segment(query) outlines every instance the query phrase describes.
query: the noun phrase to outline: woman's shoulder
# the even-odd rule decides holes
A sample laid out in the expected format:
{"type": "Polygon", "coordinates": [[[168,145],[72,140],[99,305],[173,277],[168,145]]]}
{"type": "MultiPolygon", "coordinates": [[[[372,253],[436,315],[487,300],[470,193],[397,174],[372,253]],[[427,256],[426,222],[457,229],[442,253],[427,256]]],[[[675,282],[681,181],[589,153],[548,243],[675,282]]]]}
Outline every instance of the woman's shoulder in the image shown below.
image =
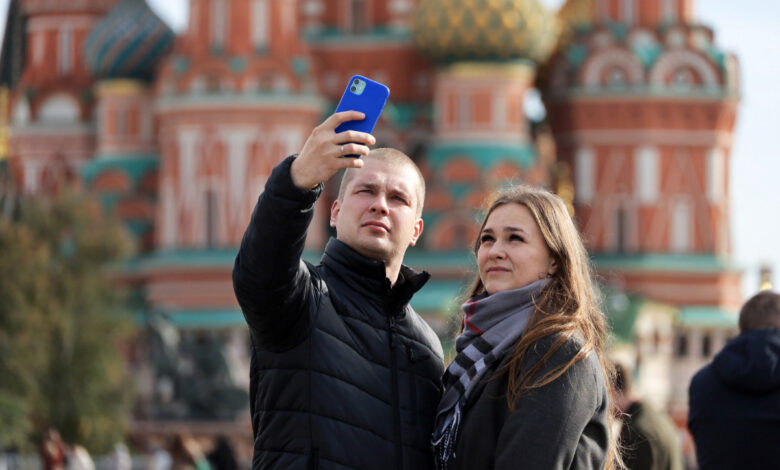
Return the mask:
{"type": "MultiPolygon", "coordinates": [[[[576,335],[572,335],[565,338],[558,334],[553,334],[541,338],[532,344],[528,349],[526,367],[531,367],[538,362],[544,360],[545,364],[541,367],[543,371],[552,370],[568,363],[576,356],[580,353],[584,346],[584,340],[576,335]],[[545,357],[551,349],[555,347],[557,344],[561,344],[546,360],[545,357]]],[[[589,351],[583,359],[578,361],[573,364],[566,370],[565,374],[594,374],[601,377],[601,367],[597,355],[594,351],[589,351]]]]}

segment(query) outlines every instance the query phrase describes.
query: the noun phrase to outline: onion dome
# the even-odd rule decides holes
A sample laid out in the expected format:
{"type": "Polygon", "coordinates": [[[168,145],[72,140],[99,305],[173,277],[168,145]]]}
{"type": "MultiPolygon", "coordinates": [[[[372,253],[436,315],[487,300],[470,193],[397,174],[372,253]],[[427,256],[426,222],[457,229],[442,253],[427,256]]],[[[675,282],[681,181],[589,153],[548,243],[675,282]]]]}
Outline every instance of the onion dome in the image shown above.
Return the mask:
{"type": "Polygon", "coordinates": [[[496,60],[529,59],[540,64],[547,60],[556,43],[560,28],[557,16],[546,8],[537,0],[422,0],[417,8],[414,24],[414,38],[419,50],[434,60],[446,62],[461,60],[496,60]]]}
{"type": "Polygon", "coordinates": [[[146,80],[151,79],[156,65],[171,48],[175,39],[175,34],[149,7],[145,0],[121,0],[92,30],[85,41],[84,56],[87,67],[91,74],[99,79],[132,78],[146,80]]]}

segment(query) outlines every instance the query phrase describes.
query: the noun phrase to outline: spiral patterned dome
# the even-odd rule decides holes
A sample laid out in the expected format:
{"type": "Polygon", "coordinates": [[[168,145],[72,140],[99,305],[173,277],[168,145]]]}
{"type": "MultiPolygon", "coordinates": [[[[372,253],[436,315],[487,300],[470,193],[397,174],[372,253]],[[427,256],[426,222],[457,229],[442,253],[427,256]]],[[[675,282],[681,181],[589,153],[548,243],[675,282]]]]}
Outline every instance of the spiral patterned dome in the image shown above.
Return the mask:
{"type": "Polygon", "coordinates": [[[175,39],[175,34],[149,7],[145,0],[120,0],[104,19],[97,23],[88,36],[84,46],[84,56],[87,67],[93,76],[100,79],[127,78],[150,80],[159,61],[171,48],[175,39]]]}
{"type": "Polygon", "coordinates": [[[537,0],[422,0],[417,9],[414,24],[414,39],[419,50],[436,61],[529,59],[538,63],[546,61],[552,52],[561,28],[556,15],[547,9],[537,0]]]}

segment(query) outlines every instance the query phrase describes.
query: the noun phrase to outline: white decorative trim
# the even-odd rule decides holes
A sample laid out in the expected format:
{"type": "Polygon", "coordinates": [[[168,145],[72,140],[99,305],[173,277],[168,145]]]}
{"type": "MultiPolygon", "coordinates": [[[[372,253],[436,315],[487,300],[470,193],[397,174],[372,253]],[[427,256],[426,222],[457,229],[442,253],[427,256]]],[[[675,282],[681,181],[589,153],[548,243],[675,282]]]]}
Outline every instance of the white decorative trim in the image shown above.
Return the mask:
{"type": "Polygon", "coordinates": [[[652,130],[583,130],[560,134],[556,138],[562,143],[571,143],[577,145],[585,143],[592,145],[634,145],[638,142],[656,146],[667,145],[700,146],[712,147],[717,145],[730,147],[733,139],[733,133],[724,131],[652,130]]]}
{"type": "Polygon", "coordinates": [[[582,147],[577,150],[574,163],[575,171],[575,198],[577,203],[587,204],[591,203],[594,196],[596,171],[595,173],[596,163],[595,154],[592,148],[582,147]]]}
{"type": "Polygon", "coordinates": [[[725,193],[726,177],[726,156],[722,148],[711,148],[707,155],[707,194],[709,201],[713,204],[721,204],[725,193]]]}
{"type": "Polygon", "coordinates": [[[659,153],[656,147],[644,146],[635,150],[634,157],[635,183],[635,190],[639,201],[644,204],[652,204],[656,203],[659,195],[659,182],[660,164],[659,153]]]}
{"type": "Polygon", "coordinates": [[[86,30],[90,30],[100,18],[96,15],[49,15],[45,16],[37,16],[29,19],[26,27],[27,33],[44,33],[53,30],[60,30],[65,22],[74,29],[86,30]]]}
{"type": "Polygon", "coordinates": [[[78,102],[73,96],[67,93],[62,92],[53,94],[47,97],[40,106],[38,113],[38,121],[46,123],[74,123],[80,121],[80,110],[78,102]]]}
{"type": "Polygon", "coordinates": [[[30,107],[26,98],[20,97],[16,102],[13,109],[12,119],[11,121],[13,126],[23,126],[27,125],[30,121],[31,115],[30,107]]]}
{"type": "Polygon", "coordinates": [[[230,2],[227,0],[211,0],[210,31],[210,43],[211,47],[224,48],[226,45],[228,24],[228,20],[230,16],[229,11],[229,6],[230,2]]]}
{"type": "Polygon", "coordinates": [[[252,0],[251,5],[251,32],[252,44],[255,49],[263,49],[269,46],[270,38],[270,9],[269,0],[252,0]]]}
{"type": "Polygon", "coordinates": [[[677,11],[677,0],[663,0],[660,2],[661,14],[661,18],[662,22],[676,22],[678,18],[677,11]]]}
{"type": "Polygon", "coordinates": [[[40,185],[41,173],[45,165],[44,159],[28,158],[22,159],[23,173],[23,189],[25,194],[36,194],[40,185]]]}
{"type": "Polygon", "coordinates": [[[66,75],[71,73],[74,68],[74,58],[75,54],[74,39],[74,27],[69,23],[62,24],[57,37],[57,70],[59,75],[66,75]]]}
{"type": "Polygon", "coordinates": [[[246,218],[245,202],[247,198],[247,186],[250,145],[257,136],[257,131],[253,128],[245,128],[232,128],[220,129],[221,138],[227,149],[227,154],[225,160],[225,172],[228,190],[227,199],[228,206],[226,215],[228,226],[234,227],[246,218]]]}
{"type": "Polygon", "coordinates": [[[602,78],[603,72],[609,68],[616,67],[625,71],[628,79],[628,84],[636,85],[644,83],[644,71],[642,66],[638,59],[630,52],[624,49],[612,48],[600,52],[586,62],[583,74],[583,85],[590,87],[603,87],[602,78]]]}
{"type": "Polygon", "coordinates": [[[197,167],[199,155],[198,149],[202,147],[201,129],[196,127],[183,127],[178,130],[178,137],[179,177],[178,188],[180,193],[179,204],[179,210],[190,212],[195,204],[196,191],[194,187],[197,175],[197,167]]]}
{"type": "Polygon", "coordinates": [[[665,86],[668,77],[678,68],[689,68],[697,72],[702,80],[704,87],[711,88],[719,88],[720,82],[717,72],[712,64],[706,59],[699,54],[689,50],[676,50],[665,53],[657,60],[650,73],[649,80],[651,84],[665,86]]]}
{"type": "Polygon", "coordinates": [[[692,221],[694,214],[692,202],[686,196],[680,196],[672,203],[671,212],[670,251],[676,253],[686,253],[690,252],[693,246],[693,226],[692,221]]]}
{"type": "Polygon", "coordinates": [[[635,26],[637,22],[638,13],[637,8],[637,0],[621,0],[621,22],[631,27],[635,26]]]}
{"type": "Polygon", "coordinates": [[[269,94],[251,96],[235,94],[229,95],[204,95],[190,96],[168,96],[158,99],[156,103],[156,112],[161,113],[184,111],[227,110],[248,110],[257,111],[272,110],[304,112],[314,112],[320,114],[323,104],[323,99],[315,96],[281,96],[269,94]]]}
{"type": "Polygon", "coordinates": [[[158,240],[162,248],[172,248],[176,247],[178,234],[177,233],[178,224],[176,219],[177,217],[175,195],[175,189],[170,177],[161,181],[160,196],[160,211],[161,213],[159,223],[161,227],[160,234],[158,240]]]}

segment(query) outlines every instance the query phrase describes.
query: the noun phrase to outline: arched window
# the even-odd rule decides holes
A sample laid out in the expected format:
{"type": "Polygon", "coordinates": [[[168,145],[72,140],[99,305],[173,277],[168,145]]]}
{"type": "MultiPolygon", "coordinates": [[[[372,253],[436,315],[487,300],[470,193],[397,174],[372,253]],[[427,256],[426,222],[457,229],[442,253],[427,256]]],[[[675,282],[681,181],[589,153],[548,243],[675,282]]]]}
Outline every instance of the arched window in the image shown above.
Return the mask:
{"type": "Polygon", "coordinates": [[[675,348],[675,356],[679,358],[683,358],[688,356],[688,338],[686,332],[681,332],[676,335],[675,348]]]}
{"type": "Polygon", "coordinates": [[[712,351],[712,336],[709,334],[704,334],[702,338],[701,349],[702,357],[707,358],[711,357],[712,351]]]}
{"type": "Polygon", "coordinates": [[[43,122],[54,122],[58,123],[67,122],[77,122],[79,119],[79,108],[75,99],[69,95],[63,94],[56,94],[46,99],[41,106],[39,113],[39,120],[43,122]]]}

